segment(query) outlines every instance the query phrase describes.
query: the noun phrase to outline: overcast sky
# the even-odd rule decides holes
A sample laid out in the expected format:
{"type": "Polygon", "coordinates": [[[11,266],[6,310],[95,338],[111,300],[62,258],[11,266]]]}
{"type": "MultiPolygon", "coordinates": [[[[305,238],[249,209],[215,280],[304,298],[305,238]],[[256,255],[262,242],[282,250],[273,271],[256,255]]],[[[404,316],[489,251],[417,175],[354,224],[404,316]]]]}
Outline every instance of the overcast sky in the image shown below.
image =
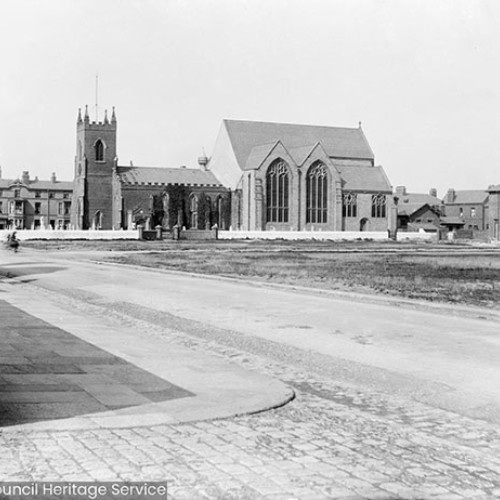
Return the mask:
{"type": "Polygon", "coordinates": [[[209,156],[223,118],[356,127],[360,120],[378,164],[383,165],[393,186],[406,185],[411,192],[425,192],[436,186],[440,196],[448,189],[482,189],[500,182],[500,6],[499,0],[48,0],[0,0],[0,164],[5,178],[16,178],[24,170],[47,180],[54,170],[61,180],[72,180],[76,144],[75,125],[78,108],[88,104],[91,116],[95,117],[95,79],[99,74],[99,120],[105,108],[115,106],[118,122],[118,154],[120,164],[146,166],[194,166],[204,147],[209,156]]]}

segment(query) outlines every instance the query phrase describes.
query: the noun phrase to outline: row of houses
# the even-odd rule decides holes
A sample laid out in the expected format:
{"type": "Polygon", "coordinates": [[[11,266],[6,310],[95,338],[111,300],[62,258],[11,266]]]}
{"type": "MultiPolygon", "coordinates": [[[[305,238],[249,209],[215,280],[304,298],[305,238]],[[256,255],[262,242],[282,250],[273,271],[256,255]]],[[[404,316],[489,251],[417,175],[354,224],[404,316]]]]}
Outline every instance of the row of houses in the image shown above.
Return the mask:
{"type": "Polygon", "coordinates": [[[404,186],[398,186],[395,190],[395,199],[397,203],[398,231],[415,231],[436,232],[443,229],[471,237],[483,236],[492,239],[499,239],[499,199],[500,185],[491,185],[485,190],[456,190],[451,188],[442,199],[438,198],[436,189],[431,189],[428,194],[408,192],[404,186]]]}
{"type": "Polygon", "coordinates": [[[436,231],[441,227],[457,230],[466,229],[476,232],[489,232],[490,236],[498,238],[498,186],[482,191],[451,191],[440,201],[434,189],[428,195],[408,193],[404,187],[393,188],[382,166],[376,164],[374,154],[360,125],[352,128],[231,120],[223,120],[211,157],[201,156],[195,169],[182,166],[149,167],[119,164],[117,148],[117,120],[114,107],[110,119],[105,111],[103,121],[90,121],[87,106],[84,112],[78,111],[76,127],[76,151],[73,170],[73,181],[59,181],[54,174],[47,182],[31,178],[27,170],[18,179],[3,179],[0,171],[0,229],[72,228],[77,229],[129,229],[140,225],[171,230],[174,226],[190,229],[209,229],[215,225],[219,228],[246,231],[388,231],[436,231]]]}

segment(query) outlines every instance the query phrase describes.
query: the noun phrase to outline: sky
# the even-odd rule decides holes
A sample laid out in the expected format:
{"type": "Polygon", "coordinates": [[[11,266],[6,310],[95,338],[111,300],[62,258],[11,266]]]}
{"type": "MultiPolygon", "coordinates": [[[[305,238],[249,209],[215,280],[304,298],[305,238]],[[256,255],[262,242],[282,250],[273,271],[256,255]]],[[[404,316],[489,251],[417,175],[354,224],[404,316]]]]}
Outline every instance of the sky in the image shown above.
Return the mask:
{"type": "Polygon", "coordinates": [[[484,189],[500,182],[500,2],[496,0],[16,0],[0,0],[0,163],[3,178],[16,178],[25,170],[45,180],[55,171],[59,180],[72,180],[76,147],[76,120],[78,108],[87,105],[92,119],[102,120],[104,110],[115,106],[118,123],[117,151],[120,165],[197,167],[197,158],[205,151],[210,156],[223,118],[353,127],[361,124],[375,155],[376,164],[383,166],[393,186],[405,185],[409,192],[425,192],[436,187],[441,198],[450,189],[484,189]]]}

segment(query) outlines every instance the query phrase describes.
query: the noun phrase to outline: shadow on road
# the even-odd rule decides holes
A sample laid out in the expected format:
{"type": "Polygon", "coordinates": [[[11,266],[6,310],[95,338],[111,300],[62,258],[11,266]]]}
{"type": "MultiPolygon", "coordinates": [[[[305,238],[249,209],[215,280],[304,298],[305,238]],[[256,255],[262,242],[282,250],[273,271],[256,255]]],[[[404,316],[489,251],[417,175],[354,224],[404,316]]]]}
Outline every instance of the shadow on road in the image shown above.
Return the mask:
{"type": "Polygon", "coordinates": [[[50,266],[40,265],[40,263],[34,264],[30,263],[28,264],[20,263],[22,264],[17,263],[15,264],[7,264],[0,266],[0,280],[4,279],[8,279],[33,275],[42,274],[49,274],[65,270],[67,268],[60,266],[50,266]]]}

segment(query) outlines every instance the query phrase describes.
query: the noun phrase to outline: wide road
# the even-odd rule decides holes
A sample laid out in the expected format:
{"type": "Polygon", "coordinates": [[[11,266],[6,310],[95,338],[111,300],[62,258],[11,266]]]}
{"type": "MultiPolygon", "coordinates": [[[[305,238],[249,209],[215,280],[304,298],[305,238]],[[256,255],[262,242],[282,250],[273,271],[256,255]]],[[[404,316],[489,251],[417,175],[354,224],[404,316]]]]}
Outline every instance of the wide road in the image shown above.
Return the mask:
{"type": "Polygon", "coordinates": [[[5,452],[0,460],[0,480],[14,479],[95,480],[170,480],[172,498],[310,499],[355,498],[437,498],[441,500],[472,498],[500,498],[500,366],[499,320],[483,311],[460,308],[428,308],[280,287],[90,262],[91,254],[78,258],[68,255],[24,250],[20,255],[3,254],[0,269],[6,291],[24,287],[63,307],[87,310],[89,315],[101,315],[126,326],[149,330],[174,346],[178,344],[201,356],[208,352],[245,369],[278,379],[296,390],[297,398],[284,407],[260,414],[194,423],[165,425],[143,424],[129,429],[0,434],[0,446],[5,452]]]}
{"type": "Polygon", "coordinates": [[[147,318],[146,310],[161,323],[161,312],[167,325],[173,319],[182,319],[223,330],[241,339],[242,346],[252,337],[305,352],[336,379],[389,393],[395,393],[438,407],[500,423],[500,322],[485,320],[478,312],[478,319],[461,316],[465,309],[461,306],[436,311],[391,304],[362,302],[347,297],[317,293],[306,293],[283,287],[278,288],[226,279],[212,279],[177,273],[160,272],[144,269],[46,258],[48,254],[25,250],[17,259],[21,265],[6,267],[10,274],[23,276],[36,285],[86,300],[106,299],[106,307],[125,303],[136,306],[128,309],[129,314],[147,318]]]}

